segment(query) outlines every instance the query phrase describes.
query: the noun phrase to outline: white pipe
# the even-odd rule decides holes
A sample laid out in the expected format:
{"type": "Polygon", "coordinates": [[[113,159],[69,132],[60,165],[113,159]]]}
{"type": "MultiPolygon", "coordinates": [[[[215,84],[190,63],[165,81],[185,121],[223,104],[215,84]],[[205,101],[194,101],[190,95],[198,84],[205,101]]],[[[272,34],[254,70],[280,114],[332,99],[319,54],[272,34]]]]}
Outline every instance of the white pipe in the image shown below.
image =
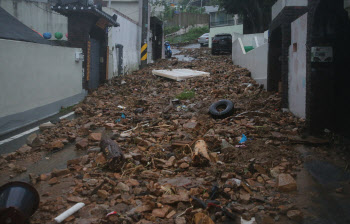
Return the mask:
{"type": "Polygon", "coordinates": [[[60,214],[60,215],[53,219],[58,223],[60,223],[73,214],[86,205],[83,203],[78,203],[76,204],[75,205],[64,212],[60,214]]]}

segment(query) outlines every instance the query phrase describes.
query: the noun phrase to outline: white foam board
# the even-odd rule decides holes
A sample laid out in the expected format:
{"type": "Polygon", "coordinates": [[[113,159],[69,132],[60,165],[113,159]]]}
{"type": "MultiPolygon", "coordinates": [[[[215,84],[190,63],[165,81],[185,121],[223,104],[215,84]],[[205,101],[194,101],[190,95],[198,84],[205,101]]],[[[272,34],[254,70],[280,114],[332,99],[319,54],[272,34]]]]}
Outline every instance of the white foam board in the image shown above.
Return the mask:
{"type": "Polygon", "coordinates": [[[189,78],[198,77],[209,77],[211,73],[199,71],[188,69],[174,69],[172,70],[154,70],[151,72],[155,75],[159,76],[164,77],[178,81],[184,80],[189,78]]]}

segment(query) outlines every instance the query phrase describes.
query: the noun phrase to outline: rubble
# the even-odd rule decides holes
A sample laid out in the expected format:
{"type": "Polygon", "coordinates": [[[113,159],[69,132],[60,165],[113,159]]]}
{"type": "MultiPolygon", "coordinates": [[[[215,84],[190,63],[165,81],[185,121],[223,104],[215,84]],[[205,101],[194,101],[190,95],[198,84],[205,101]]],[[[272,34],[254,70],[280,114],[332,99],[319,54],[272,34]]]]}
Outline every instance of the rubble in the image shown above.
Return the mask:
{"type": "Polygon", "coordinates": [[[48,123],[44,123],[40,125],[39,124],[39,129],[42,131],[48,129],[50,129],[55,127],[55,124],[54,124],[50,122],[46,122],[48,123]]]}
{"type": "MultiPolygon", "coordinates": [[[[64,221],[68,223],[174,223],[178,224],[193,223],[228,223],[235,217],[242,217],[248,219],[254,216],[257,223],[277,223],[274,218],[277,214],[288,219],[288,213],[292,208],[284,209],[281,205],[287,206],[289,198],[288,192],[296,189],[296,183],[291,174],[299,167],[299,154],[290,147],[298,140],[296,128],[304,126],[302,120],[279,110],[281,98],[279,94],[264,91],[249,75],[249,71],[234,65],[228,56],[210,56],[204,49],[182,51],[198,59],[192,62],[161,60],[129,75],[115,78],[89,94],[84,101],[75,106],[74,110],[79,116],[72,120],[62,119],[55,126],[28,137],[27,145],[14,154],[4,156],[5,165],[25,154],[28,158],[35,150],[53,153],[57,149],[72,145],[74,149],[84,154],[79,158],[67,161],[67,169],[53,170],[49,173],[41,174],[33,178],[42,191],[43,199],[36,214],[29,220],[34,224],[48,222],[75,203],[82,202],[87,204],[75,214],[64,221]],[[187,67],[210,73],[210,76],[193,78],[179,82],[152,75],[152,70],[163,70],[187,67]],[[235,101],[235,113],[227,118],[214,120],[208,112],[209,105],[222,99],[235,101]],[[176,98],[189,90],[196,93],[185,99],[176,98]],[[236,147],[244,134],[248,138],[243,147],[236,147]],[[205,202],[202,207],[198,206],[193,197],[205,202]],[[112,210],[118,213],[106,217],[112,210]],[[250,83],[249,89],[242,83],[250,83]]],[[[290,212],[290,219],[295,219],[295,215],[290,212]]]]}
{"type": "Polygon", "coordinates": [[[287,217],[292,220],[297,222],[301,222],[302,220],[302,216],[303,218],[302,212],[298,210],[291,210],[287,212],[287,217]]]}
{"type": "Polygon", "coordinates": [[[293,177],[289,174],[279,174],[278,178],[277,179],[277,186],[280,191],[284,191],[285,192],[297,190],[297,186],[296,182],[293,177]]]}

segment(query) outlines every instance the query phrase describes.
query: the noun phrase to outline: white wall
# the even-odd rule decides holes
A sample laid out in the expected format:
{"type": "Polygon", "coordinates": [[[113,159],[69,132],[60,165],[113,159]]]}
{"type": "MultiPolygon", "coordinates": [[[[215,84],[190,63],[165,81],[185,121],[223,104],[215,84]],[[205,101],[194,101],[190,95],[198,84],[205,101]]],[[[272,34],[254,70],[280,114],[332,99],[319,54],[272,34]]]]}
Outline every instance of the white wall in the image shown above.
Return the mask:
{"type": "Polygon", "coordinates": [[[289,48],[289,64],[288,83],[289,87],[288,90],[288,94],[289,108],[292,113],[299,117],[305,118],[306,96],[306,50],[307,28],[307,13],[300,17],[291,24],[291,45],[289,48]],[[293,50],[293,44],[297,44],[297,50],[295,53],[293,50]]]}
{"type": "Polygon", "coordinates": [[[26,111],[34,108],[39,107],[70,97],[83,93],[82,84],[82,62],[75,62],[75,52],[81,52],[81,49],[47,45],[25,42],[0,39],[0,97],[0,118],[6,116],[26,111]]]}
{"type": "Polygon", "coordinates": [[[60,32],[64,35],[62,39],[66,39],[65,35],[67,32],[68,21],[66,17],[52,11],[50,7],[50,4],[37,2],[10,0],[0,0],[0,6],[13,16],[26,25],[30,28],[33,29],[42,34],[46,32],[50,32],[54,38],[51,39],[55,39],[53,34],[56,32],[60,32]]]}
{"type": "Polygon", "coordinates": [[[141,18],[139,18],[139,5],[138,1],[112,1],[111,4],[111,8],[113,8],[117,10],[133,20],[138,23],[141,22],[141,18]]]}
{"type": "Polygon", "coordinates": [[[243,42],[241,38],[237,38],[233,43],[232,50],[232,59],[234,64],[246,68],[251,72],[251,76],[254,80],[260,84],[263,84],[265,89],[267,85],[267,70],[268,48],[268,43],[265,43],[259,47],[255,49],[245,53],[243,42]]]}
{"type": "Polygon", "coordinates": [[[139,69],[140,60],[141,40],[141,27],[136,24],[130,20],[124,17],[112,10],[108,8],[103,8],[102,10],[111,15],[116,14],[118,15],[117,21],[120,25],[119,27],[115,27],[111,28],[108,34],[108,42],[110,54],[109,63],[113,65],[109,66],[113,69],[109,69],[109,78],[113,78],[113,77],[118,75],[118,59],[117,50],[114,45],[118,44],[123,45],[123,75],[139,69]]]}
{"type": "Polygon", "coordinates": [[[209,37],[210,35],[209,42],[209,48],[211,48],[212,40],[213,37],[217,34],[224,33],[228,33],[232,34],[234,33],[243,34],[243,25],[233,25],[235,26],[230,26],[218,27],[210,28],[209,37]]]}
{"type": "Polygon", "coordinates": [[[308,0],[278,0],[272,7],[272,20],[282,11],[284,7],[293,6],[308,6],[308,0]]]}

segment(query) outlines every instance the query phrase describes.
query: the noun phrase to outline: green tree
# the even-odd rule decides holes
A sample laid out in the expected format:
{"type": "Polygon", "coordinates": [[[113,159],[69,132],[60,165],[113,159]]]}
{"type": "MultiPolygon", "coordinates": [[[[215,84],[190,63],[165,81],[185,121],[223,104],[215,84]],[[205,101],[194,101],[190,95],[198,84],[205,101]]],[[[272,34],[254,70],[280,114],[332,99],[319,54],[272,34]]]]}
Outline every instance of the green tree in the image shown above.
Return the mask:
{"type": "Polygon", "coordinates": [[[268,29],[268,27],[271,21],[271,6],[278,0],[219,0],[220,8],[223,8],[227,13],[232,14],[239,14],[243,19],[244,29],[244,33],[256,33],[263,32],[268,29]]]}

